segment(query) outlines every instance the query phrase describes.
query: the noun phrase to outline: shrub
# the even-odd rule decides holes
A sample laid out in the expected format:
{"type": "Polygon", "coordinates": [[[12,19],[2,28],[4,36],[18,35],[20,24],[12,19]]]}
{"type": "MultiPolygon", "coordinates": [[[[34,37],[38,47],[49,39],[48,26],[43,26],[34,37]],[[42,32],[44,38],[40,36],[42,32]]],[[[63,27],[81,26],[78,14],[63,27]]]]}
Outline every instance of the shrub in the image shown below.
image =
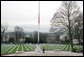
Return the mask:
{"type": "Polygon", "coordinates": [[[14,38],[9,38],[9,43],[14,43],[14,38]]]}

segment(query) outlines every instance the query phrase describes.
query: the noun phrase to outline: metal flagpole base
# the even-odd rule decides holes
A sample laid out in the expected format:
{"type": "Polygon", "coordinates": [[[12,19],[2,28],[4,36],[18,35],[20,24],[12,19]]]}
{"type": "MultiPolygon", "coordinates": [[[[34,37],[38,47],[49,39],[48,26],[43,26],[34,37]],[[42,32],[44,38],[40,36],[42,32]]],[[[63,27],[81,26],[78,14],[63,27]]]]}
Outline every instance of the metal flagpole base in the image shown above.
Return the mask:
{"type": "Polygon", "coordinates": [[[40,50],[40,45],[38,44],[36,44],[36,48],[35,51],[38,52],[42,52],[41,48],[40,50]]]}

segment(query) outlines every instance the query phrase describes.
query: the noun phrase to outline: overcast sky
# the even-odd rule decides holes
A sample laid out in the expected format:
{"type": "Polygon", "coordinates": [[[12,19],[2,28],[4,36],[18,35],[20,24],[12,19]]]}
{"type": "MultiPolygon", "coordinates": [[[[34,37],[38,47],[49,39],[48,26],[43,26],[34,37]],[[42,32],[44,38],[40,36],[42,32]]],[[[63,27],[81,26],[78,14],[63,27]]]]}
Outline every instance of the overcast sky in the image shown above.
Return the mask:
{"type": "MultiPolygon", "coordinates": [[[[17,25],[22,26],[23,26],[24,30],[27,31],[32,31],[37,30],[38,20],[38,1],[1,1],[1,23],[7,23],[9,26],[9,30],[12,31],[10,29],[17,25]]],[[[53,15],[56,11],[56,9],[58,9],[61,4],[61,1],[40,1],[40,28],[41,26],[40,31],[48,32],[50,27],[50,20],[52,19],[53,15]]],[[[78,6],[79,6],[81,11],[83,11],[83,2],[81,1],[79,2],[78,0],[78,6]]]]}

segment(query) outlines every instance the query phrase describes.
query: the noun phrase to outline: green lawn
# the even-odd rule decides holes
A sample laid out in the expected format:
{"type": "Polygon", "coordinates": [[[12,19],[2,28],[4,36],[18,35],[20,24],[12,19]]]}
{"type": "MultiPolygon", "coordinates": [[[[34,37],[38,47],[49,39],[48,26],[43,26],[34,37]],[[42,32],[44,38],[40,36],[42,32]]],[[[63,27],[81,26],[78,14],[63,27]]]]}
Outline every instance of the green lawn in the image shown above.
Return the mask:
{"type": "MultiPolygon", "coordinates": [[[[21,51],[25,52],[29,51],[27,52],[32,51],[34,51],[36,47],[36,44],[2,44],[1,47],[1,54],[5,54],[16,53],[17,50],[18,52],[21,51]]],[[[45,50],[60,50],[67,51],[71,51],[70,44],[67,45],[63,44],[40,44],[40,48],[42,49],[45,48],[45,50]]],[[[79,52],[82,50],[83,50],[83,46],[75,45],[74,46],[74,47],[78,53],[79,52]]]]}

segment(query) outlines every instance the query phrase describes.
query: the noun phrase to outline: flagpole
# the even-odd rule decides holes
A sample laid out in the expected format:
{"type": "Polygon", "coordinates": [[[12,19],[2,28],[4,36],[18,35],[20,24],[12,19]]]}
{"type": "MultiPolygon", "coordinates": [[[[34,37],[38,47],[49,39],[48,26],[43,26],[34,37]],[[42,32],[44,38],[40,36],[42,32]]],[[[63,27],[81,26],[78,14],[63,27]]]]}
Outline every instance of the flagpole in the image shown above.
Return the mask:
{"type": "Polygon", "coordinates": [[[38,39],[35,51],[38,52],[42,52],[42,50],[40,48],[39,42],[40,43],[39,39],[39,35],[40,23],[40,0],[38,3],[38,39]]]}
{"type": "Polygon", "coordinates": [[[39,43],[39,34],[40,22],[40,2],[39,0],[38,9],[38,45],[39,43]]]}

